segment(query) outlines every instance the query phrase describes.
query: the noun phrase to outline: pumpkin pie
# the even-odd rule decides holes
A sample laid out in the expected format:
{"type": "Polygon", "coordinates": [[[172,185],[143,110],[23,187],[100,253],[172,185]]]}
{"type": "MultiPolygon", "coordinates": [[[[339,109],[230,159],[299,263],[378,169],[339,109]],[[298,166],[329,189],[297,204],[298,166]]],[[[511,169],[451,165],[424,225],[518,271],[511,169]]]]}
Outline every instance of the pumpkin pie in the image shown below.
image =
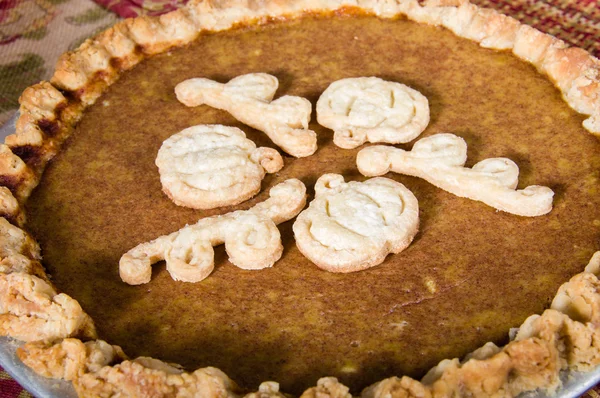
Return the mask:
{"type": "MultiPolygon", "coordinates": [[[[71,380],[80,396],[223,396],[280,397],[283,392],[297,395],[343,397],[361,393],[365,398],[390,396],[512,396],[535,389],[558,390],[560,369],[590,370],[600,363],[600,255],[593,256],[600,246],[600,141],[600,62],[586,52],[489,9],[480,8],[463,0],[358,0],[193,0],[184,8],[159,17],[141,17],[122,21],[60,58],[53,78],[24,90],[16,132],[0,148],[1,213],[0,332],[26,342],[18,354],[26,364],[44,376],[71,380]],[[274,267],[252,272],[231,265],[222,248],[215,248],[215,266],[211,276],[198,283],[175,282],[161,263],[154,266],[150,283],[132,287],[119,279],[119,258],[133,247],[208,217],[250,208],[268,198],[269,188],[293,177],[303,181],[312,201],[316,179],[327,173],[341,174],[346,181],[364,181],[355,164],[359,148],[341,149],[333,143],[333,131],[318,125],[314,108],[318,98],[334,80],[373,76],[420,91],[429,101],[430,122],[420,138],[450,132],[467,142],[469,168],[482,159],[505,156],[520,167],[519,187],[541,184],[554,190],[552,212],[533,218],[500,212],[480,202],[455,196],[415,177],[386,173],[411,191],[419,202],[420,230],[409,247],[375,267],[349,274],[326,273],[303,256],[295,245],[291,221],[279,225],[284,252],[274,267]],[[315,154],[297,158],[280,151],[285,166],[278,172],[264,176],[260,194],[238,205],[201,210],[176,206],[161,190],[160,176],[154,162],[163,141],[183,129],[203,123],[239,127],[257,147],[278,148],[267,136],[237,121],[230,113],[203,105],[189,108],[177,101],[174,88],[185,79],[204,77],[224,84],[237,76],[260,72],[278,77],[277,97],[288,95],[307,98],[314,107],[309,129],[318,134],[315,154]]],[[[411,150],[412,143],[396,145],[411,150]]]]}

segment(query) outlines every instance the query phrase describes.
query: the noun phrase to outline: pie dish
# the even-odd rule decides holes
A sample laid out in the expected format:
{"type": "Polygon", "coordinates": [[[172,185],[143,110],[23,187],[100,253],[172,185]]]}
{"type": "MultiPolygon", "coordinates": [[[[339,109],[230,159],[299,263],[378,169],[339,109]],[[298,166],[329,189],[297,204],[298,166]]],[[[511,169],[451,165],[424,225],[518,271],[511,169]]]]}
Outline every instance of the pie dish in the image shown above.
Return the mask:
{"type": "MultiPolygon", "coordinates": [[[[24,91],[17,130],[0,150],[3,213],[9,222],[3,222],[2,332],[32,342],[21,349],[21,358],[42,375],[72,379],[81,395],[173,393],[226,395],[240,393],[225,375],[210,368],[191,374],[152,360],[124,361],[120,349],[95,341],[97,334],[135,356],[152,355],[193,368],[216,365],[249,391],[265,380],[278,380],[283,392],[347,396],[346,384],[366,397],[390,394],[435,395],[511,395],[538,388],[554,392],[559,386],[559,369],[591,370],[597,364],[598,256],[581,272],[598,247],[598,141],[591,133],[599,134],[598,60],[500,14],[462,2],[358,2],[192,2],[188,7],[156,19],[142,17],[120,23],[60,59],[54,78],[24,91]],[[522,184],[543,183],[559,192],[551,214],[531,221],[505,214],[435,190],[420,180],[399,178],[418,197],[423,224],[412,246],[372,270],[336,277],[313,268],[293,247],[289,224],[283,226],[284,256],[272,269],[244,275],[223,261],[211,277],[197,286],[166,284],[164,269],[141,290],[118,283],[116,258],[135,244],[226,209],[203,212],[177,209],[162,195],[156,169],[149,168],[163,139],[185,127],[210,121],[241,127],[258,146],[270,146],[269,141],[226,115],[206,108],[187,109],[177,103],[173,91],[176,84],[199,73],[223,82],[243,73],[262,70],[279,76],[282,93],[307,97],[314,103],[329,83],[342,77],[375,75],[419,89],[431,103],[431,123],[424,135],[446,130],[463,137],[475,151],[468,159],[507,155],[522,165],[522,184]],[[58,288],[78,300],[57,293],[46,283],[36,244],[16,227],[25,226],[42,245],[45,264],[58,288]],[[529,318],[510,343],[505,339],[509,329],[547,308],[558,286],[570,277],[542,318],[529,318]],[[489,340],[508,345],[502,350],[490,344],[471,354],[468,361],[447,360],[418,382],[430,367],[446,357],[463,357],[489,340]],[[554,85],[521,59],[527,61],[549,76],[554,85]],[[46,329],[24,327],[24,321],[34,321],[46,329]],[[65,141],[62,152],[40,174],[65,141]]],[[[314,156],[296,160],[285,157],[285,166],[276,177],[266,177],[263,191],[254,199],[239,206],[245,209],[264,199],[268,187],[294,176],[310,187],[322,173],[338,172],[348,180],[360,179],[354,163],[357,152],[334,147],[330,132],[312,123],[319,136],[319,148],[314,156]]],[[[261,385],[260,395],[279,395],[276,384],[261,385]]]]}

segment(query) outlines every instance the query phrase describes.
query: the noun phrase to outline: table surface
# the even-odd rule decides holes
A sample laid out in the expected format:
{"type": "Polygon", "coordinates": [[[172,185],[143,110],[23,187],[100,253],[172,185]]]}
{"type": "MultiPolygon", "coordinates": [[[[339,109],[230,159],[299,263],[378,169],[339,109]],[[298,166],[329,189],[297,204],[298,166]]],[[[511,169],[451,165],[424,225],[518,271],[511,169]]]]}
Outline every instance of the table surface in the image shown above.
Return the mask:
{"type": "MultiPolygon", "coordinates": [[[[18,107],[18,97],[26,87],[51,77],[58,56],[64,52],[75,48],[87,38],[109,27],[122,17],[133,17],[139,15],[156,15],[175,9],[187,0],[97,0],[93,2],[89,0],[1,0],[0,8],[0,125],[13,116],[18,107]]],[[[596,56],[600,57],[600,0],[470,0],[481,6],[493,8],[557,37],[573,45],[586,49],[596,56]]],[[[0,398],[26,398],[32,396],[0,368],[0,398]]],[[[600,398],[600,385],[586,393],[587,398],[600,398]]]]}

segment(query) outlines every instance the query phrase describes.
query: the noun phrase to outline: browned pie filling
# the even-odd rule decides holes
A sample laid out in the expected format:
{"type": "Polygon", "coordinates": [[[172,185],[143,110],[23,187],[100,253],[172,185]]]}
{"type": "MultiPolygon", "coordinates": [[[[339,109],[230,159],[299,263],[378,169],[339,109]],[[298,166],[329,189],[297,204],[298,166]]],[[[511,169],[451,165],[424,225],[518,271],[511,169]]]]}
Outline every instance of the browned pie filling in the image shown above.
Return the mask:
{"type": "Polygon", "coordinates": [[[284,392],[299,393],[325,375],[335,376],[356,391],[387,376],[405,374],[418,377],[443,358],[459,357],[489,341],[506,342],[508,329],[519,325],[528,315],[544,310],[560,284],[582,269],[599,245],[600,215],[600,142],[580,127],[583,118],[566,105],[553,85],[532,68],[509,54],[483,49],[442,29],[404,21],[380,20],[374,17],[323,18],[309,17],[302,20],[203,36],[189,47],[152,57],[121,77],[89,110],[61,152],[49,166],[39,187],[28,202],[28,226],[41,244],[46,266],[58,288],[77,299],[96,322],[101,338],[122,346],[130,356],[148,355],[189,367],[218,366],[243,387],[254,388],[263,380],[279,380],[284,392]],[[248,207],[266,198],[266,188],[293,176],[302,180],[310,189],[321,173],[341,173],[349,180],[362,180],[355,166],[356,151],[334,147],[331,132],[312,122],[310,127],[320,135],[317,154],[304,159],[287,158],[283,171],[265,178],[260,196],[239,206],[211,211],[199,211],[176,207],[162,192],[154,159],[163,140],[186,127],[204,122],[240,126],[259,146],[273,146],[266,136],[242,125],[226,113],[206,107],[188,108],[176,101],[173,87],[184,79],[201,76],[222,81],[250,72],[268,72],[280,78],[279,95],[300,95],[314,102],[330,83],[344,77],[376,76],[410,85],[430,99],[431,122],[423,136],[450,131],[468,141],[468,167],[485,158],[503,156],[513,159],[521,169],[519,188],[534,184],[550,186],[555,192],[554,209],[549,215],[529,219],[503,213],[478,202],[458,198],[416,178],[387,175],[405,184],[419,199],[422,228],[409,249],[364,272],[337,275],[318,269],[296,250],[289,221],[281,226],[285,249],[283,257],[272,269],[246,272],[228,263],[223,248],[216,249],[216,271],[197,285],[172,281],[163,264],[155,267],[151,283],[134,287],[121,282],[118,273],[119,256],[137,244],[171,232],[202,217],[248,207]]]}

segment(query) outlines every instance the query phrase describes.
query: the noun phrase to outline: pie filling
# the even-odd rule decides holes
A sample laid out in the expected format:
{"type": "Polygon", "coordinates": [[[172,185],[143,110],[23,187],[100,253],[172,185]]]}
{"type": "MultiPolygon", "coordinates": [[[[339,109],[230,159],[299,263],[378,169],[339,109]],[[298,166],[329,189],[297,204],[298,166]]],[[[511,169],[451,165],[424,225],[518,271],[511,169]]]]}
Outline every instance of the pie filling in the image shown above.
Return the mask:
{"type": "Polygon", "coordinates": [[[365,16],[329,18],[311,16],[300,20],[205,35],[189,46],[152,57],[123,75],[88,111],[60,153],[49,165],[42,181],[27,204],[28,227],[41,244],[45,264],[57,287],[78,300],[95,321],[101,338],[120,346],[132,357],[146,355],[181,364],[190,369],[209,365],[220,368],[244,388],[256,388],[261,381],[278,380],[283,391],[298,394],[324,375],[336,376],[355,392],[382,378],[404,374],[417,378],[443,358],[460,357],[488,341],[505,343],[508,330],[548,306],[559,285],[581,270],[600,245],[600,202],[599,187],[600,142],[580,127],[583,118],[565,104],[556,88],[533,68],[509,54],[484,49],[445,30],[404,20],[389,21],[365,16]],[[359,273],[335,274],[320,270],[296,250],[290,222],[280,225],[285,253],[272,269],[245,272],[229,263],[223,247],[215,248],[215,271],[203,282],[192,284],[172,281],[162,262],[155,266],[151,283],[130,287],[119,279],[118,258],[135,245],[174,231],[207,216],[248,208],[267,197],[268,188],[292,176],[303,180],[312,196],[314,181],[324,173],[342,173],[347,180],[364,180],[355,167],[356,150],[344,150],[333,145],[331,131],[317,125],[315,112],[310,127],[319,134],[319,148],[312,157],[297,159],[284,154],[285,168],[263,180],[263,190],[256,198],[234,207],[201,211],[176,206],[163,194],[154,160],[162,141],[190,125],[215,123],[240,127],[259,146],[274,146],[265,135],[242,125],[226,113],[204,106],[189,108],[175,100],[174,85],[191,77],[206,77],[223,82],[250,71],[276,75],[281,83],[276,98],[285,94],[307,97],[313,104],[331,82],[345,77],[376,76],[413,87],[429,98],[432,121],[421,137],[447,131],[465,138],[469,149],[467,167],[488,157],[509,157],[521,168],[519,188],[534,184],[550,186],[555,192],[554,209],[546,216],[526,218],[499,212],[479,202],[458,198],[418,179],[391,174],[387,175],[408,187],[420,202],[421,228],[414,242],[403,253],[388,256],[383,264],[359,273]]]}

